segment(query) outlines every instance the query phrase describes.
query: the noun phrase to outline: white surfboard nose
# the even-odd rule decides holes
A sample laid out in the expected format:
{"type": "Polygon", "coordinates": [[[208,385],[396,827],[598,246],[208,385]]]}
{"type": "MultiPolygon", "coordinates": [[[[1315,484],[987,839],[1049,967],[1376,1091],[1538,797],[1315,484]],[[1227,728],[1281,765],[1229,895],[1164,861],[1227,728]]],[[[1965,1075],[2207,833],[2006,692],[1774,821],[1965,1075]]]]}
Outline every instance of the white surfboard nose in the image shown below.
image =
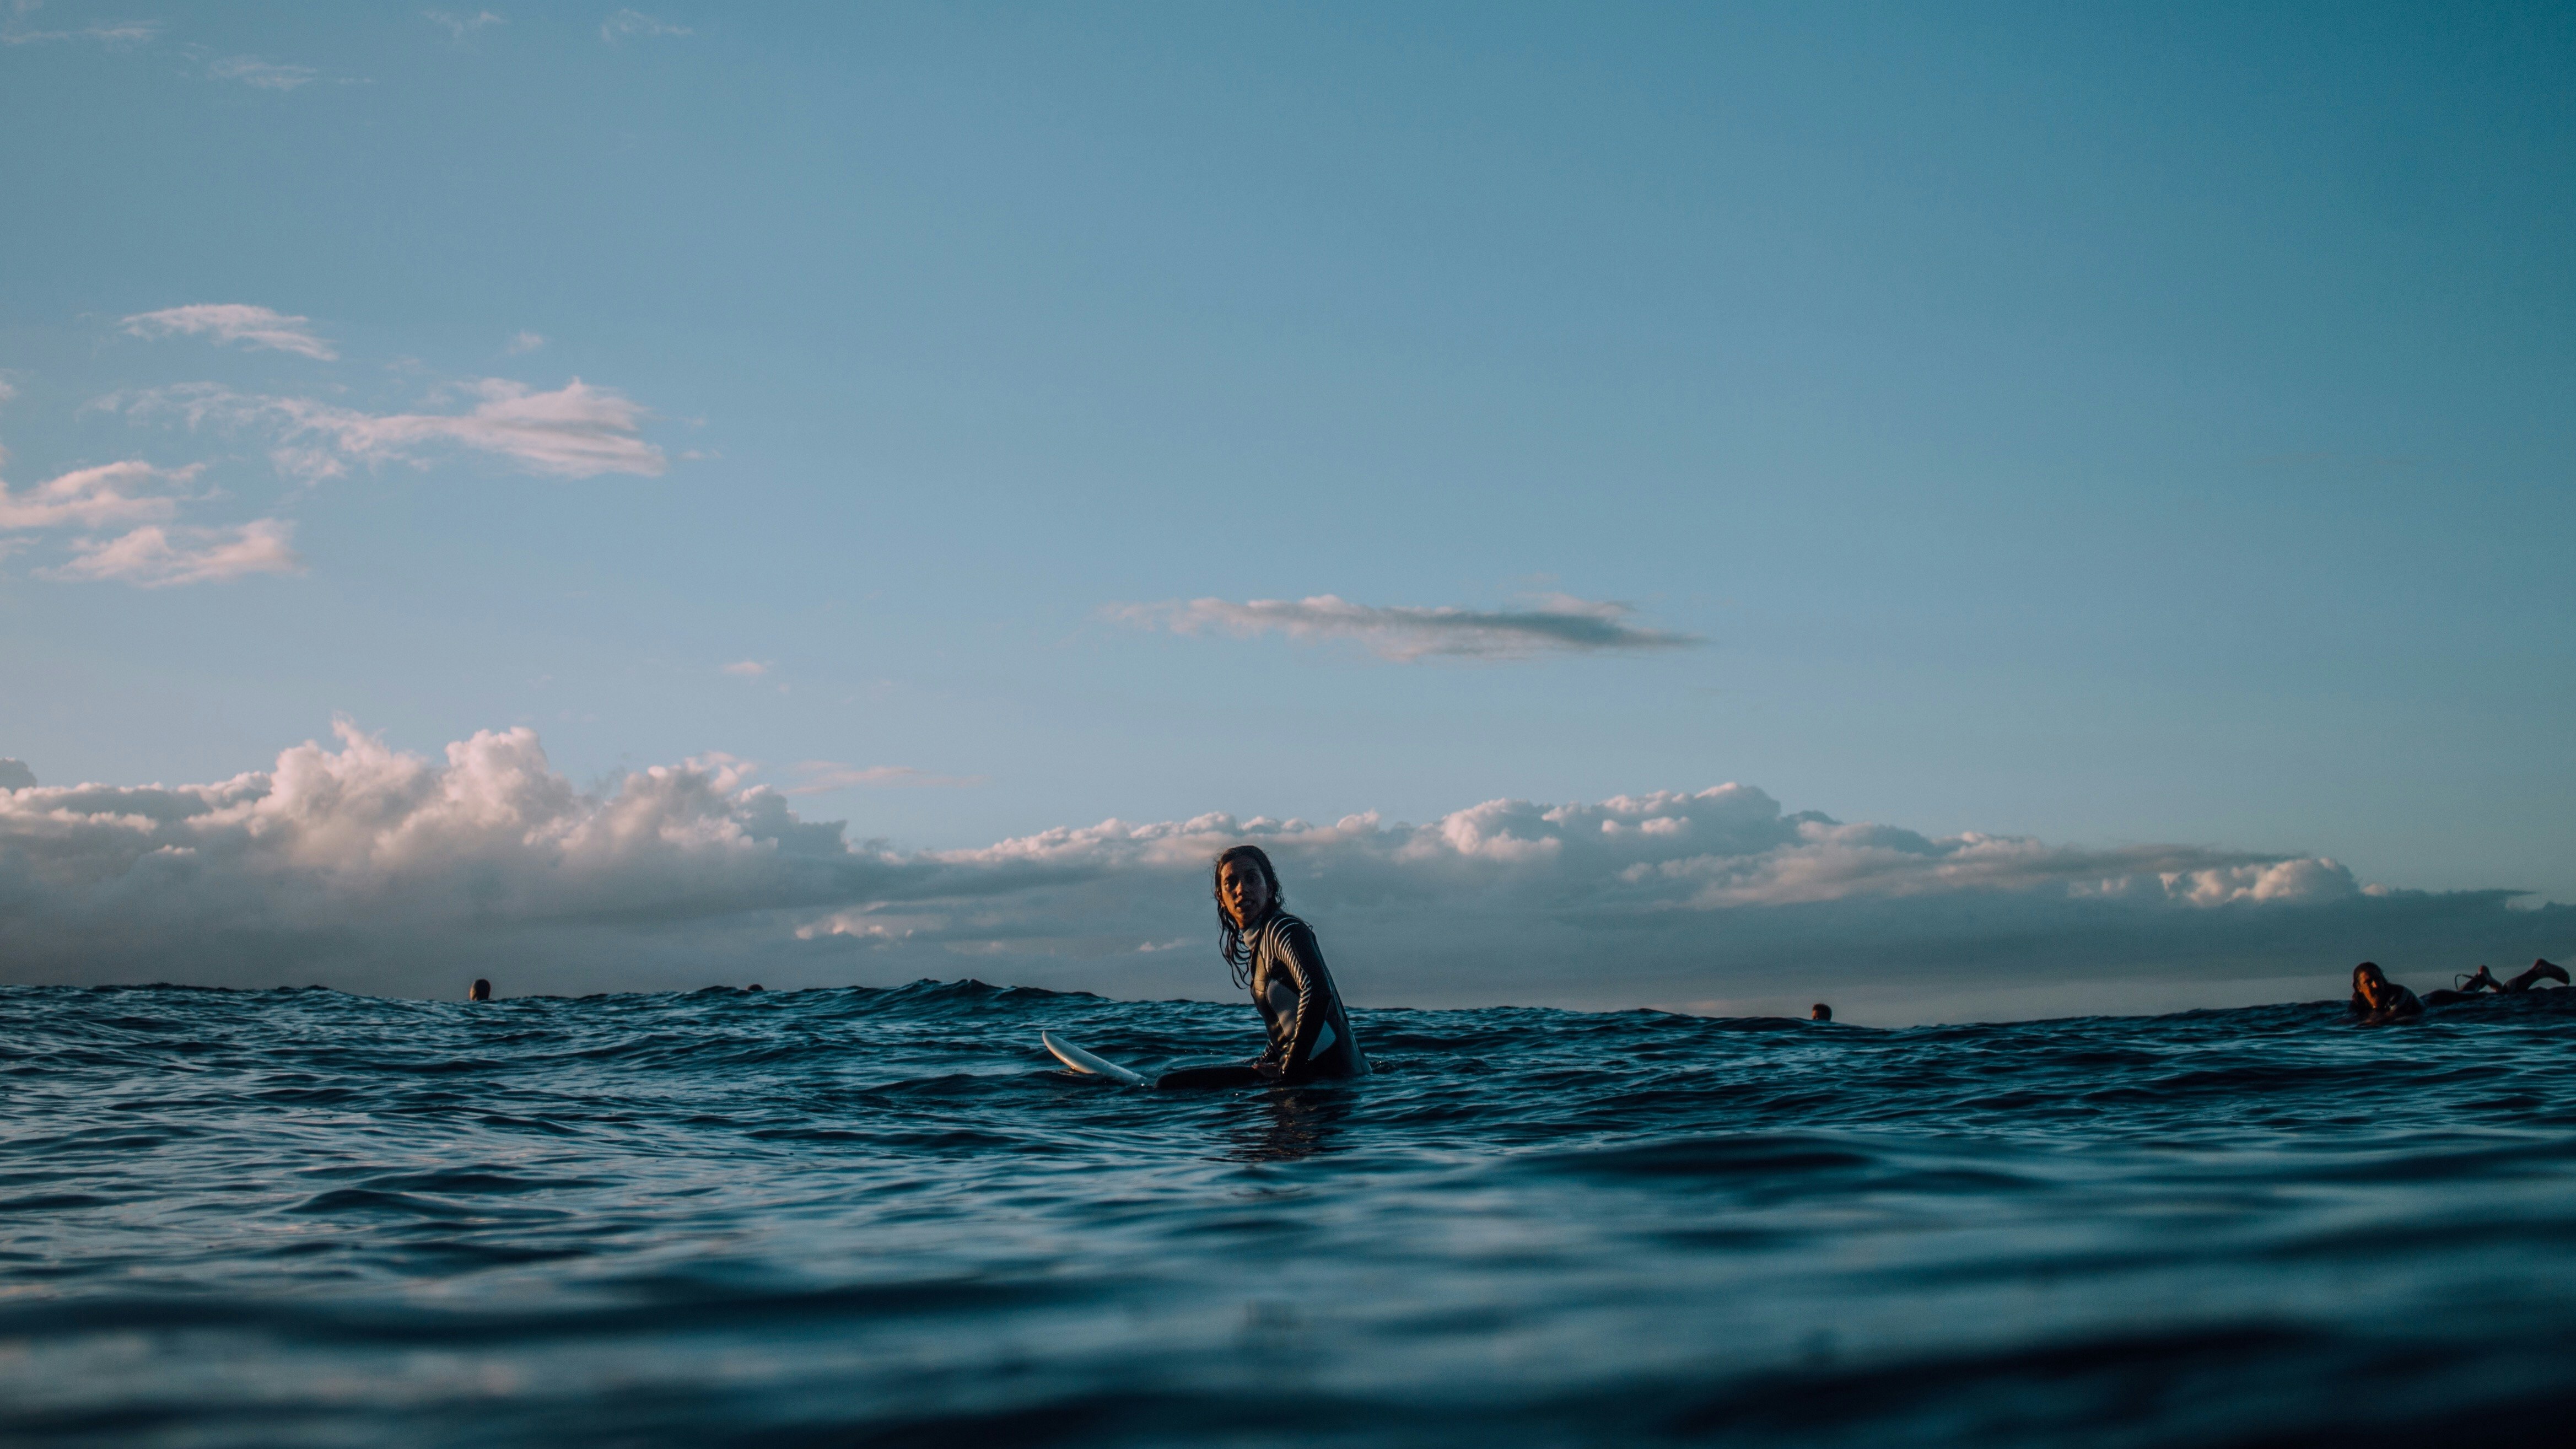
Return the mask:
{"type": "Polygon", "coordinates": [[[1078,1073],[1105,1077],[1130,1086],[1146,1085],[1146,1079],[1140,1074],[1099,1057],[1078,1046],[1056,1039],[1051,1033],[1042,1030],[1041,1038],[1048,1051],[1067,1067],[1078,1073]]]}

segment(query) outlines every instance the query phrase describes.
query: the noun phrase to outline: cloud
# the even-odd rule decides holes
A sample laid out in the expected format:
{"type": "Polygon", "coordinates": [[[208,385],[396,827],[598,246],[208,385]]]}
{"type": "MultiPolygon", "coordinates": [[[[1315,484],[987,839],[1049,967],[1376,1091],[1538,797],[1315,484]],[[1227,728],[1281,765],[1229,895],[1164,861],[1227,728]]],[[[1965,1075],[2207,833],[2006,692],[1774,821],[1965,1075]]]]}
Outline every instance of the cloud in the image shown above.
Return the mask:
{"type": "Polygon", "coordinates": [[[520,355],[538,350],[546,344],[547,338],[535,332],[523,330],[516,334],[507,346],[506,351],[512,355],[520,355]]]}
{"type": "Polygon", "coordinates": [[[784,793],[801,796],[825,793],[850,788],[913,787],[968,787],[986,783],[986,776],[955,776],[930,773],[904,766],[856,766],[832,761],[805,761],[796,767],[804,782],[784,793]]]}
{"type": "Polygon", "coordinates": [[[471,15],[439,10],[422,11],[424,17],[432,23],[450,32],[452,37],[461,41],[474,32],[489,26],[507,24],[505,18],[489,10],[481,10],[471,15]]]}
{"type": "Polygon", "coordinates": [[[0,481],[0,531],[20,531],[68,526],[96,527],[122,522],[170,518],[184,495],[138,491],[155,484],[185,485],[198,475],[200,464],[168,471],[139,461],[124,461],[65,473],[22,494],[13,493],[5,481],[0,481]]]}
{"type": "Polygon", "coordinates": [[[0,790],[11,790],[36,787],[38,779],[24,761],[11,757],[0,757],[0,790]]]}
{"type": "Polygon", "coordinates": [[[739,677],[758,678],[766,675],[772,666],[765,662],[748,660],[722,665],[721,672],[739,677]]]}
{"type": "Polygon", "coordinates": [[[239,526],[211,528],[144,526],[112,540],[79,539],[72,544],[74,557],[47,576],[68,581],[118,581],[146,588],[231,581],[256,574],[302,573],[302,559],[291,549],[293,523],[266,518],[239,526]]]}
{"type": "Polygon", "coordinates": [[[280,441],[270,457],[283,473],[313,482],[344,475],[350,463],[427,465],[437,448],[458,447],[502,458],[525,473],[579,479],[611,472],[658,477],[668,465],[663,450],[637,436],[649,410],[611,389],[591,387],[575,376],[562,388],[543,393],[507,379],[485,378],[461,389],[477,402],[462,414],[405,413],[374,414],[306,397],[246,396],[212,384],[193,384],[108,399],[137,417],[177,416],[193,427],[209,424],[270,429],[280,441]]]}
{"type": "Polygon", "coordinates": [[[21,3],[11,21],[0,27],[0,45],[27,45],[79,40],[95,41],[112,48],[143,44],[157,37],[161,27],[160,22],[131,20],[95,23],[75,29],[35,30],[24,28],[24,16],[40,7],[21,3]]]}
{"type": "MultiPolygon", "coordinates": [[[[2326,857],[2167,846],[2102,850],[1988,835],[1938,836],[1790,811],[1744,784],[1560,805],[1497,799],[1414,825],[1358,813],[1327,824],[1226,815],[1052,829],[968,850],[899,850],[796,815],[787,798],[721,755],[639,771],[586,791],[553,769],[532,730],[479,733],[430,758],[401,751],[343,721],[334,748],[309,742],[282,752],[273,767],[207,785],[22,787],[0,797],[0,981],[304,982],[441,997],[470,975],[507,976],[514,992],[669,988],[755,971],[773,985],[956,976],[1139,996],[1230,996],[1214,947],[1206,863],[1224,844],[1258,842],[1280,863],[1291,905],[1316,923],[1344,988],[1360,1003],[1623,1005],[1833,1000],[1846,1018],[1885,1020],[2088,1008],[2154,984],[2173,1005],[2289,982],[2325,996],[2352,962],[2370,955],[2426,982],[2460,962],[2551,954],[2576,944],[2576,909],[2505,910],[2505,891],[2435,894],[2367,888],[2326,857]]],[[[811,761],[809,778],[866,771],[811,761]]]]}
{"type": "Polygon", "coordinates": [[[688,27],[667,22],[630,8],[623,8],[612,14],[602,25],[601,32],[604,41],[615,44],[627,39],[690,35],[694,32],[688,27]]]}
{"type": "Polygon", "coordinates": [[[254,347],[286,351],[321,360],[336,360],[337,354],[329,344],[311,332],[309,317],[283,315],[268,308],[243,304],[198,304],[133,315],[123,319],[123,328],[130,334],[145,338],[189,334],[208,334],[219,344],[243,341],[254,347]]]}
{"type": "Polygon", "coordinates": [[[1559,594],[1540,596],[1527,609],[1491,611],[1453,607],[1365,606],[1327,594],[1299,600],[1252,600],[1241,604],[1216,598],[1109,607],[1110,618],[1187,635],[1213,629],[1241,637],[1276,631],[1295,639],[1344,639],[1359,642],[1380,656],[1400,663],[1436,656],[1501,659],[1521,658],[1547,652],[1590,652],[1679,648],[1703,642],[1693,636],[1643,628],[1626,621],[1634,611],[1625,604],[1581,599],[1559,594]]]}
{"type": "Polygon", "coordinates": [[[319,74],[314,69],[298,65],[269,62],[248,55],[217,59],[209,64],[207,74],[216,79],[235,80],[256,88],[279,91],[291,91],[313,82],[319,74]]]}

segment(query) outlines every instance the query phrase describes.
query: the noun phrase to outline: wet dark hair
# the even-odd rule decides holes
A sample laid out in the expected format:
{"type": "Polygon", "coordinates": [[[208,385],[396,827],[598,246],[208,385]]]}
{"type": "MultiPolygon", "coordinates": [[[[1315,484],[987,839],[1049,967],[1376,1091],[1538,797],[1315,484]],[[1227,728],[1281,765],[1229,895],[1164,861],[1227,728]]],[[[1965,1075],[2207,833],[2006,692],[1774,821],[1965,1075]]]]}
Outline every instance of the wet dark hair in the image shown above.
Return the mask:
{"type": "Polygon", "coordinates": [[[1257,867],[1268,888],[1271,910],[1275,912],[1284,902],[1275,868],[1266,853],[1255,845],[1238,845],[1225,850],[1216,857],[1212,870],[1212,892],[1216,900],[1220,929],[1220,948],[1237,987],[1249,989],[1253,950],[1243,941],[1242,932],[1227,910],[1223,890],[1225,871],[1228,865],[1248,862],[1257,867]]]}
{"type": "Polygon", "coordinates": [[[2374,962],[2366,961],[2356,966],[2353,971],[2353,981],[2357,988],[2365,973],[2385,981],[2385,972],[2374,962]]]}
{"type": "Polygon", "coordinates": [[[469,1001],[486,1001],[491,998],[492,988],[488,979],[476,978],[469,990],[469,1001]]]}

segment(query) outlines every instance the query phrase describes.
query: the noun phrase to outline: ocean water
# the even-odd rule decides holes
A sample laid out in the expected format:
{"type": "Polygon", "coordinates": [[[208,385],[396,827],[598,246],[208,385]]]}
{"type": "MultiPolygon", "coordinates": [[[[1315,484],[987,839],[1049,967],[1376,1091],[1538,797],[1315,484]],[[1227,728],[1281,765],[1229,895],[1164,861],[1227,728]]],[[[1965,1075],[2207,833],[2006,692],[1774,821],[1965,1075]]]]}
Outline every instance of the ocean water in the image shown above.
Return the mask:
{"type": "Polygon", "coordinates": [[[427,1003],[306,991],[0,989],[0,1439],[13,1444],[221,1445],[1358,1444],[2373,1444],[2564,1442],[2576,1380],[2576,990],[2440,1010],[2418,1025],[2361,1031],[2334,1005],[1912,1030],[1516,1009],[1358,1012],[1379,1076],[1333,1088],[1164,1095],[1070,1076],[1040,1051],[1042,1027],[1146,1069],[1251,1053],[1251,1009],[925,983],[903,988],[427,1003]]]}

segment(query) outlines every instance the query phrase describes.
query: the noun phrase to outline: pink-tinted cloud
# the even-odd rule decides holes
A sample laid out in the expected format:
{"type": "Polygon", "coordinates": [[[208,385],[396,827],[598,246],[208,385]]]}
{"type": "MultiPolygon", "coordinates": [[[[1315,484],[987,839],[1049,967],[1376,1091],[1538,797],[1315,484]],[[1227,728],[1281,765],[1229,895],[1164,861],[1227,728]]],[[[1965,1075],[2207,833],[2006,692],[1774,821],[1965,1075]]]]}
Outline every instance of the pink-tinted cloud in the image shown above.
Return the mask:
{"type": "Polygon", "coordinates": [[[239,342],[253,347],[284,351],[322,360],[336,360],[337,352],[313,331],[308,317],[281,314],[269,308],[244,304],[195,304],[133,315],[123,319],[124,330],[133,335],[148,338],[187,335],[205,335],[219,344],[239,342]]]}
{"type": "Polygon", "coordinates": [[[48,573],[53,578],[75,581],[115,581],[146,588],[233,581],[250,575],[300,573],[304,564],[292,547],[293,523],[275,519],[263,519],[236,526],[211,528],[146,526],[109,540],[82,539],[72,543],[73,558],[48,573]]]}
{"type": "Polygon", "coordinates": [[[46,529],[73,525],[93,528],[124,522],[171,518],[184,494],[148,491],[158,485],[186,485],[201,471],[197,464],[171,471],[138,461],[124,461],[65,473],[20,494],[0,480],[0,531],[46,529]]]}
{"type": "Polygon", "coordinates": [[[1389,661],[1412,662],[1435,656],[1495,659],[1523,658],[1542,653],[1655,650],[1685,647],[1702,642],[1692,636],[1646,628],[1627,622],[1634,611],[1628,605],[1549,594],[1518,610],[1482,610],[1451,606],[1367,606],[1327,594],[1296,600],[1253,600],[1239,603],[1215,598],[1110,607],[1108,615],[1121,621],[1182,634],[1221,632],[1243,638],[1271,631],[1302,640],[1330,639],[1355,641],[1389,661]]]}
{"type": "Polygon", "coordinates": [[[425,464],[442,448],[462,448],[504,460],[525,472],[573,479],[615,473],[657,477],[668,467],[665,453],[639,436],[650,411],[611,388],[592,387],[576,377],[560,388],[542,393],[515,381],[487,377],[461,389],[476,402],[464,413],[371,413],[307,397],[244,395],[209,383],[166,388],[115,399],[136,416],[176,415],[193,427],[207,424],[266,429],[280,441],[270,456],[283,472],[312,482],[343,475],[350,465],[425,464]]]}

